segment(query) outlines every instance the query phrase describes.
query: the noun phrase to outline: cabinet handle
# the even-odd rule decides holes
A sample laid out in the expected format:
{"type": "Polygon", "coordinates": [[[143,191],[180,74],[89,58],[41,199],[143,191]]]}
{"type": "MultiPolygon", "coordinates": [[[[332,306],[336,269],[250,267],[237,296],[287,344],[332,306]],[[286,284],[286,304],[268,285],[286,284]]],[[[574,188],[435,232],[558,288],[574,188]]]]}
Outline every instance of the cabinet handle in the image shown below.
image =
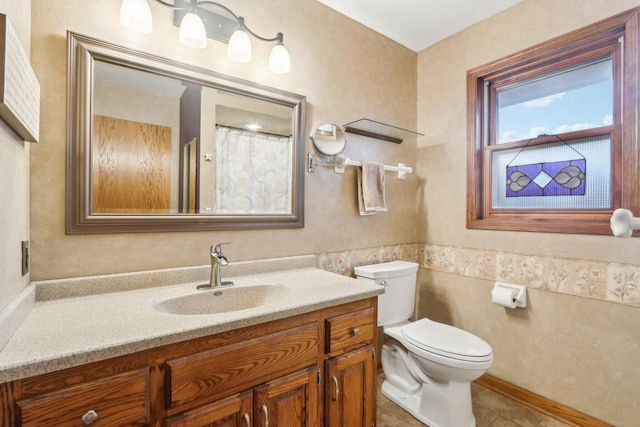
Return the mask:
{"type": "Polygon", "coordinates": [[[245,422],[247,427],[249,427],[251,426],[250,422],[250,418],[248,413],[245,413],[243,417],[243,418],[245,422]]]}
{"type": "Polygon", "coordinates": [[[97,412],[93,410],[90,410],[84,414],[81,419],[83,423],[83,424],[88,425],[94,422],[98,417],[98,416],[97,412]]]}
{"type": "Polygon", "coordinates": [[[334,384],[334,396],[332,397],[332,401],[336,401],[338,400],[339,392],[339,385],[336,376],[332,376],[332,380],[334,384]]]}
{"type": "Polygon", "coordinates": [[[261,408],[264,414],[265,418],[264,427],[268,427],[269,425],[269,417],[268,410],[267,406],[263,404],[261,408]]]}
{"type": "Polygon", "coordinates": [[[360,329],[358,328],[354,328],[352,332],[352,333],[354,336],[358,336],[360,333],[360,329]]]}

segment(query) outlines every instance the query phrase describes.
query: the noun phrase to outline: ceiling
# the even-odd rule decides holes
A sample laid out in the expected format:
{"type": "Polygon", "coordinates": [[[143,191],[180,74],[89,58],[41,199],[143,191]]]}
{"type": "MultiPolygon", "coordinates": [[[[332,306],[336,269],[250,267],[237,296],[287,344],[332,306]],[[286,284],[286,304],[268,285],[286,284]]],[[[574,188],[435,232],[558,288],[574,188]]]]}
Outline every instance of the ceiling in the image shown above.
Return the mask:
{"type": "Polygon", "coordinates": [[[516,4],[522,0],[346,0],[317,0],[322,3],[401,44],[414,51],[418,52],[472,25],[516,4]]]}

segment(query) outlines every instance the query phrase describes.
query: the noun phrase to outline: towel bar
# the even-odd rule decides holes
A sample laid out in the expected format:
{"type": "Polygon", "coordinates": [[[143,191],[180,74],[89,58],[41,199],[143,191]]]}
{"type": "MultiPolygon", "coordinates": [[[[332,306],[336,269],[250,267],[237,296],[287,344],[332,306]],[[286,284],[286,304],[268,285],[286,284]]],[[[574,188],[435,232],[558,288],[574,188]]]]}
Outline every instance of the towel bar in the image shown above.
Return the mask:
{"type": "MultiPolygon", "coordinates": [[[[318,165],[334,167],[334,171],[337,173],[344,173],[347,166],[362,166],[362,161],[351,160],[344,157],[337,157],[334,162],[320,162],[315,159],[315,155],[312,153],[308,153],[308,172],[313,173],[315,172],[315,166],[318,165]]],[[[413,169],[403,163],[400,163],[396,166],[384,165],[384,170],[387,171],[398,172],[398,179],[405,179],[407,174],[413,172],[413,169]]]]}

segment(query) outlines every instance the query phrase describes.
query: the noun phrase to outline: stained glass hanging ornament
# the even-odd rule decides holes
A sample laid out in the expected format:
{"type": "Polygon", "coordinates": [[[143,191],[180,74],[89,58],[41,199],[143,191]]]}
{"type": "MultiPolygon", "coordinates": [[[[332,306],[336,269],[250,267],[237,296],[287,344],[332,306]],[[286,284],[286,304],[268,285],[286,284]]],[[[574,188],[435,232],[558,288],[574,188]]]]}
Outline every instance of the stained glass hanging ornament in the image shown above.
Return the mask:
{"type": "MultiPolygon", "coordinates": [[[[586,158],[579,152],[560,137],[553,135],[560,141],[570,148],[582,158],[576,159],[511,166],[514,161],[533,139],[528,140],[506,166],[506,197],[547,196],[584,196],[586,192],[586,158]]],[[[537,137],[549,136],[545,134],[537,137]]]]}

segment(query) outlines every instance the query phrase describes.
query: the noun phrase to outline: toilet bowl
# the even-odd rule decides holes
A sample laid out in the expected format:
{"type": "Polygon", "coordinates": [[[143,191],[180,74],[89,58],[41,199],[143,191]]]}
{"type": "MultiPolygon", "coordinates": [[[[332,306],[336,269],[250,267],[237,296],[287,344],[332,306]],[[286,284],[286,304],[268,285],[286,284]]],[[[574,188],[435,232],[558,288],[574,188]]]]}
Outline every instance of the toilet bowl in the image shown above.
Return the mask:
{"type": "Polygon", "coordinates": [[[383,327],[385,338],[382,350],[381,360],[385,378],[381,389],[383,394],[417,418],[431,427],[472,427],[476,425],[472,410],[470,384],[489,369],[494,358],[490,345],[478,337],[461,329],[425,318],[412,322],[408,320],[414,313],[417,264],[399,261],[354,268],[359,280],[372,280],[385,288],[385,293],[379,296],[378,325],[383,327]]]}

